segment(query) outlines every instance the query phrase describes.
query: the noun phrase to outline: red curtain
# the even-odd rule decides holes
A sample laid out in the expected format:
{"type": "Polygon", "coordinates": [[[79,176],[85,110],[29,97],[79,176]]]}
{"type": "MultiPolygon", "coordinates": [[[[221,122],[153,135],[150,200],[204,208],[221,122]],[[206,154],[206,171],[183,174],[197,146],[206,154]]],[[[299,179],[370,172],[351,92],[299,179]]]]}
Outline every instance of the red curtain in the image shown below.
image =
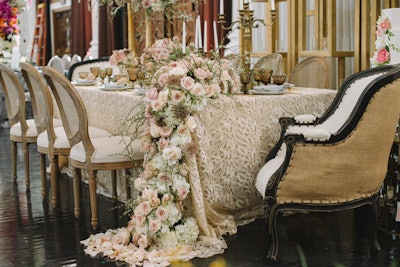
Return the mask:
{"type": "Polygon", "coordinates": [[[83,58],[86,54],[90,46],[90,43],[92,39],[92,33],[91,14],[88,8],[88,0],[81,0],[79,1],[71,1],[71,54],[78,54],[83,58]]]}
{"type": "Polygon", "coordinates": [[[220,45],[222,39],[225,45],[228,41],[225,37],[228,31],[223,30],[218,22],[218,17],[219,11],[220,1],[224,1],[224,10],[225,20],[227,21],[227,25],[231,24],[232,0],[221,0],[217,1],[216,0],[212,1],[199,2],[199,14],[201,19],[201,23],[203,38],[204,42],[204,21],[207,21],[207,43],[206,45],[207,51],[215,49],[214,34],[213,23],[216,22],[217,34],[218,38],[218,42],[220,45]]]}

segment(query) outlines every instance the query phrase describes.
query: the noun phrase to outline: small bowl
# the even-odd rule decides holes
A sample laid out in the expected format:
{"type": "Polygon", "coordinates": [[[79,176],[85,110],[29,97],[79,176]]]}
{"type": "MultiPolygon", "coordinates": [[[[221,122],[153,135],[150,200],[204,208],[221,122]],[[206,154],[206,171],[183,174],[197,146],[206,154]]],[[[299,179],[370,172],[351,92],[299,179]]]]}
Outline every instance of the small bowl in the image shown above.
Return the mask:
{"type": "Polygon", "coordinates": [[[281,85],[285,83],[286,79],[286,74],[283,74],[279,75],[272,75],[273,83],[277,85],[281,85]]]}
{"type": "Polygon", "coordinates": [[[79,78],[82,79],[87,79],[87,78],[89,74],[89,72],[79,72],[79,78]]]}

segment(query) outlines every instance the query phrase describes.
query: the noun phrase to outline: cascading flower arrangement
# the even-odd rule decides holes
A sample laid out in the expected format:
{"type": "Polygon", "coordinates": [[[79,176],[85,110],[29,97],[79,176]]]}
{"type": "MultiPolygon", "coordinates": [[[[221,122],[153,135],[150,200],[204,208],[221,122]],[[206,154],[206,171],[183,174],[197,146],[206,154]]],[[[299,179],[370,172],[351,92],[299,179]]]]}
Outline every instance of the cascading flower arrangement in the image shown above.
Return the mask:
{"type": "Polygon", "coordinates": [[[27,10],[31,4],[31,0],[0,0],[0,52],[5,51],[12,51],[13,48],[19,45],[19,41],[20,37],[19,35],[18,18],[18,14],[19,14],[27,10]]]}
{"type": "Polygon", "coordinates": [[[197,255],[195,245],[200,233],[195,219],[186,212],[184,203],[190,194],[190,176],[186,158],[197,154],[197,147],[191,134],[196,129],[196,121],[193,115],[203,110],[209,100],[225,94],[234,94],[239,91],[240,79],[237,71],[228,60],[219,58],[208,58],[195,53],[183,53],[178,48],[180,43],[178,38],[171,40],[165,39],[157,41],[141,58],[142,62],[150,69],[152,74],[148,77],[150,85],[146,93],[148,101],[144,116],[146,120],[148,131],[142,139],[142,148],[145,153],[145,160],[143,166],[143,171],[134,181],[134,186],[140,193],[137,199],[129,204],[133,213],[127,226],[91,236],[82,242],[86,247],[85,252],[90,255],[95,256],[99,254],[119,261],[123,261],[132,266],[168,266],[170,261],[179,260],[189,260],[197,255]]]}
{"type": "Polygon", "coordinates": [[[387,64],[390,62],[390,49],[397,51],[399,50],[395,46],[391,41],[391,39],[394,35],[391,29],[391,24],[390,20],[388,16],[380,16],[376,24],[377,29],[376,32],[377,38],[375,42],[376,49],[374,55],[371,59],[371,63],[375,66],[379,66],[387,64]]]}

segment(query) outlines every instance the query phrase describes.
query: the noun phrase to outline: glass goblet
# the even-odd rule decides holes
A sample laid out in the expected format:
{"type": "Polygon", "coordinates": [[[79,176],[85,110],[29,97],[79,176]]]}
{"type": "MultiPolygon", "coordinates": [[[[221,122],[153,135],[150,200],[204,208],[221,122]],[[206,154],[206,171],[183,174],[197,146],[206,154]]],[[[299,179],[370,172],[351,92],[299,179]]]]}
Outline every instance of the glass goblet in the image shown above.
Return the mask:
{"type": "Polygon", "coordinates": [[[100,68],[98,67],[91,67],[90,70],[92,74],[95,78],[96,80],[99,75],[100,68]]]}
{"type": "Polygon", "coordinates": [[[111,81],[111,77],[113,73],[113,68],[109,67],[107,67],[106,69],[105,67],[106,74],[108,78],[109,83],[111,81]]]}
{"type": "Polygon", "coordinates": [[[107,77],[106,70],[102,69],[100,70],[99,71],[99,76],[101,79],[101,84],[105,85],[104,84],[104,79],[107,77]]]}
{"type": "Polygon", "coordinates": [[[128,68],[130,69],[127,69],[128,76],[131,83],[134,83],[138,78],[138,70],[133,68],[128,68]]]}

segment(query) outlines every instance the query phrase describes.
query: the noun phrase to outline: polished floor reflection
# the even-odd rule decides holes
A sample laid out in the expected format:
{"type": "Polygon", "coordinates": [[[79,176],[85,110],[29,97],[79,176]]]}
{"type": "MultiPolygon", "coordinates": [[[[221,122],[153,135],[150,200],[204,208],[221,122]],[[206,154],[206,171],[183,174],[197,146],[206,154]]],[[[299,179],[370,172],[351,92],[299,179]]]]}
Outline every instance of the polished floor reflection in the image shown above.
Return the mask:
{"type": "MultiPolygon", "coordinates": [[[[7,129],[0,128],[0,266],[122,266],[102,258],[95,259],[85,255],[79,241],[88,237],[92,232],[90,226],[87,186],[83,186],[82,217],[78,220],[73,217],[72,179],[64,174],[60,180],[61,205],[56,209],[51,209],[49,203],[42,199],[38,160],[35,146],[31,146],[31,188],[26,192],[22,161],[22,153],[19,149],[18,181],[14,183],[11,177],[10,142],[7,129]]],[[[368,244],[355,226],[352,211],[324,214],[300,214],[288,216],[280,216],[278,220],[279,230],[279,260],[274,263],[267,262],[265,257],[268,245],[266,229],[262,220],[240,227],[236,235],[226,237],[228,248],[224,254],[205,259],[194,259],[191,266],[202,267],[208,266],[222,256],[228,267],[292,266],[400,266],[400,247],[399,234],[390,234],[386,231],[379,230],[379,239],[382,249],[377,255],[369,255],[368,244]]],[[[126,225],[127,220],[123,204],[99,196],[99,216],[100,224],[99,231],[126,225]]],[[[400,234],[400,223],[391,223],[390,230],[397,229],[400,234]]]]}

